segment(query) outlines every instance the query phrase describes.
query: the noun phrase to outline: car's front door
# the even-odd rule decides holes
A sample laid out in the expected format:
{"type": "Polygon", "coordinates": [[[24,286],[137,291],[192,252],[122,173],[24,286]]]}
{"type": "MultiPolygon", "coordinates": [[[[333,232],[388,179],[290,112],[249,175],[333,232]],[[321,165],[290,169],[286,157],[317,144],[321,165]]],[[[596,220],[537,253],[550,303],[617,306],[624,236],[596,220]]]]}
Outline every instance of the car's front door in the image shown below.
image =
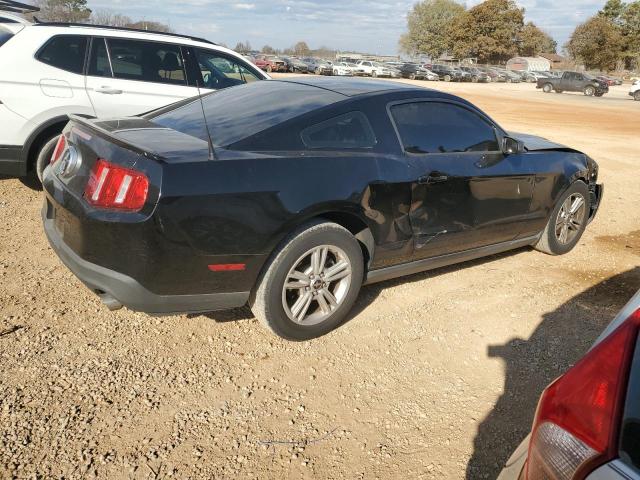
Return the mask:
{"type": "Polygon", "coordinates": [[[436,101],[410,101],[390,106],[390,112],[409,163],[413,170],[412,199],[410,218],[415,241],[415,257],[419,259],[451,253],[512,240],[517,237],[527,219],[534,185],[535,173],[533,167],[526,162],[525,154],[506,155],[501,151],[496,127],[479,112],[466,105],[440,99],[436,101]]]}
{"type": "Polygon", "coordinates": [[[91,54],[87,71],[86,87],[97,116],[104,117],[136,115],[196,95],[198,90],[188,83],[181,46],[176,44],[117,38],[101,38],[97,37],[92,40],[91,54]]]}

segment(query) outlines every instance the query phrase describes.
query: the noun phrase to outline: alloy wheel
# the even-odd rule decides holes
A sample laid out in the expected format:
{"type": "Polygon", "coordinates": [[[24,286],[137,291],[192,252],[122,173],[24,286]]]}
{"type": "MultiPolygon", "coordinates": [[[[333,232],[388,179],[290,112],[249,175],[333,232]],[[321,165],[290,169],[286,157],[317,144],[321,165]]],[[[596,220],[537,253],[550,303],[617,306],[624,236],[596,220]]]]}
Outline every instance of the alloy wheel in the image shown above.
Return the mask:
{"type": "Polygon", "coordinates": [[[308,326],[318,324],[326,320],[342,305],[350,289],[352,276],[352,266],[348,256],[342,249],[332,245],[322,245],[313,248],[299,257],[287,274],[282,292],[282,306],[289,319],[298,324],[308,326]]]}
{"type": "Polygon", "coordinates": [[[582,224],[585,220],[585,213],[586,203],[584,197],[579,193],[574,193],[565,200],[559,212],[556,220],[555,231],[556,238],[560,244],[566,245],[572,242],[580,232],[582,224]]]}

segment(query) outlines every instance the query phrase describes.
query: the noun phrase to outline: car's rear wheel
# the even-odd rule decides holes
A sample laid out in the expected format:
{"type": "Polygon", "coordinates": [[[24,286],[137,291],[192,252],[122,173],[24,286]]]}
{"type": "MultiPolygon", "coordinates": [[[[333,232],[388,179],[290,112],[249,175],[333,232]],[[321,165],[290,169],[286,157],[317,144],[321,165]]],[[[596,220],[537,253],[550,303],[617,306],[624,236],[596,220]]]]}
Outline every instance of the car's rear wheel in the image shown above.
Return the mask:
{"type": "Polygon", "coordinates": [[[444,79],[446,82],[450,82],[452,79],[453,78],[449,75],[445,75],[444,78],[444,79]]]}
{"type": "Polygon", "coordinates": [[[584,95],[589,96],[593,96],[596,92],[595,87],[594,87],[590,85],[584,88],[584,95]]]}
{"type": "Polygon", "coordinates": [[[478,83],[479,79],[477,76],[473,76],[472,79],[472,83],[478,83]]]}
{"type": "Polygon", "coordinates": [[[579,180],[573,183],[557,203],[551,215],[547,225],[541,237],[535,247],[538,250],[551,255],[561,255],[567,253],[573,249],[580,239],[586,227],[590,210],[588,186],[583,182],[579,180]]]}
{"type": "Polygon", "coordinates": [[[375,71],[372,71],[372,77],[375,78],[378,76],[377,71],[373,70],[375,71]]]}
{"type": "Polygon", "coordinates": [[[262,324],[281,337],[299,341],[311,339],[325,334],[336,328],[345,318],[353,306],[363,281],[364,265],[362,251],[358,242],[348,230],[334,223],[319,221],[305,226],[289,236],[275,253],[262,274],[250,299],[251,310],[262,324]]]}
{"type": "Polygon", "coordinates": [[[59,135],[57,135],[45,142],[38,153],[35,163],[35,168],[37,176],[42,184],[45,167],[46,168],[49,164],[53,154],[54,149],[59,139],[59,135]]]}
{"type": "Polygon", "coordinates": [[[543,91],[546,93],[550,93],[553,89],[553,87],[551,83],[545,83],[543,87],[543,91]]]}
{"type": "Polygon", "coordinates": [[[272,68],[269,64],[266,68],[266,70],[269,74],[270,73],[272,72],[272,68]]]}
{"type": "Polygon", "coordinates": [[[636,92],[635,92],[633,97],[635,101],[640,101],[640,90],[636,92]]]}

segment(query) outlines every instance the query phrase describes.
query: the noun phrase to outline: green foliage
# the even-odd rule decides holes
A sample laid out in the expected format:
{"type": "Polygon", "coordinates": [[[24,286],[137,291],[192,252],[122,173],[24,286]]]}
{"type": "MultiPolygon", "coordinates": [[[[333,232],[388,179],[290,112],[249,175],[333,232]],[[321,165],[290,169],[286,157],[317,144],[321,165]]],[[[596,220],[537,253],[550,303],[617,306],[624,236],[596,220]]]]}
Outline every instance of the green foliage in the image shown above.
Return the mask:
{"type": "Polygon", "coordinates": [[[619,27],[610,19],[602,15],[596,15],[576,28],[567,46],[569,53],[575,58],[583,62],[587,69],[594,69],[606,71],[615,69],[624,52],[624,39],[619,27]]]}
{"type": "Polygon", "coordinates": [[[557,42],[545,32],[540,29],[532,22],[528,22],[521,30],[518,36],[519,40],[519,55],[532,57],[544,53],[557,53],[557,42]]]}
{"type": "Polygon", "coordinates": [[[87,6],[87,0],[41,0],[36,3],[40,8],[40,12],[36,14],[36,17],[42,20],[54,22],[59,22],[82,23],[89,21],[91,15],[91,11],[87,6]]]}
{"type": "Polygon", "coordinates": [[[449,34],[453,45],[453,53],[459,58],[476,57],[482,62],[496,62],[506,60],[518,54],[518,47],[517,43],[519,35],[524,26],[524,9],[518,7],[514,0],[486,0],[455,19],[452,23],[449,34]]]}
{"type": "Polygon", "coordinates": [[[598,14],[598,15],[603,17],[615,23],[619,22],[624,11],[627,6],[620,0],[608,0],[604,7],[598,14]]]}
{"type": "Polygon", "coordinates": [[[403,51],[409,54],[427,54],[433,58],[437,58],[444,53],[450,50],[451,46],[448,35],[448,31],[453,20],[464,14],[465,10],[463,6],[452,0],[424,0],[414,5],[407,18],[408,22],[408,32],[401,37],[400,46],[403,51]]]}

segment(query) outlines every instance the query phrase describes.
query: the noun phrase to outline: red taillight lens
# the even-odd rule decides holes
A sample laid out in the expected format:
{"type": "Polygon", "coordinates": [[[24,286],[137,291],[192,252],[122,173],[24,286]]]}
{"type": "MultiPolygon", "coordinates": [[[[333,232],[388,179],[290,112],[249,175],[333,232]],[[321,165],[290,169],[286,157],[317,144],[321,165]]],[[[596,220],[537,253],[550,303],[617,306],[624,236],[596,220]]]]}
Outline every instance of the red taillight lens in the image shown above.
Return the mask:
{"type": "Polygon", "coordinates": [[[638,310],[608,337],[595,347],[569,371],[549,386],[542,395],[535,418],[529,450],[526,480],[559,479],[571,480],[583,477],[588,466],[595,466],[615,457],[620,414],[625,393],[630,363],[640,324],[640,310],[638,310]]]}
{"type": "Polygon", "coordinates": [[[144,205],[147,198],[149,183],[148,179],[143,173],[116,165],[102,159],[98,159],[91,172],[84,194],[86,200],[92,205],[102,208],[129,211],[139,211],[144,205]]]}
{"type": "Polygon", "coordinates": [[[60,159],[67,146],[66,138],[63,133],[59,138],[50,161],[52,165],[60,159]]]}

